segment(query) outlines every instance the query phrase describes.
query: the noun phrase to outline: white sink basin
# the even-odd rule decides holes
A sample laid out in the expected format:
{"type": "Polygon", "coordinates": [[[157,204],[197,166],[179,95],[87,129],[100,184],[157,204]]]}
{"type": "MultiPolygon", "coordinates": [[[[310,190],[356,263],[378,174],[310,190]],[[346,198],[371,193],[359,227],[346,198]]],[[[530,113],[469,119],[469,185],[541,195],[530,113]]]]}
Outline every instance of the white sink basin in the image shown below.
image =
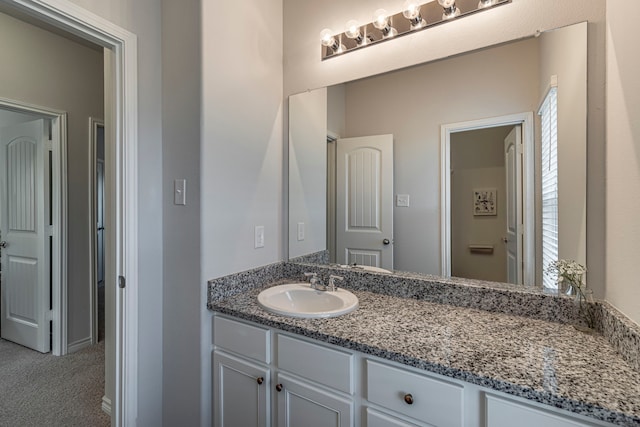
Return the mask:
{"type": "Polygon", "coordinates": [[[258,295],[258,304],[268,311],[287,316],[305,318],[322,318],[335,317],[349,313],[358,308],[358,298],[352,293],[341,288],[334,291],[319,291],[311,288],[308,283],[292,283],[275,286],[264,290],[258,295]]]}

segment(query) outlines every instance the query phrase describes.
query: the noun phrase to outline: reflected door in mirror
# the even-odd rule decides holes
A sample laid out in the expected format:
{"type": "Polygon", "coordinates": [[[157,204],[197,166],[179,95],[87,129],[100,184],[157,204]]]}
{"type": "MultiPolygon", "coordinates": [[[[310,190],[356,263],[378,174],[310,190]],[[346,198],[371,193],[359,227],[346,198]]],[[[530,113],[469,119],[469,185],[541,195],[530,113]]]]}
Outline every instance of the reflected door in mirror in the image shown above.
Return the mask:
{"type": "Polygon", "coordinates": [[[337,144],[336,215],[336,262],[343,264],[358,264],[393,269],[393,184],[393,135],[379,135],[364,137],[339,139],[337,144]]]}

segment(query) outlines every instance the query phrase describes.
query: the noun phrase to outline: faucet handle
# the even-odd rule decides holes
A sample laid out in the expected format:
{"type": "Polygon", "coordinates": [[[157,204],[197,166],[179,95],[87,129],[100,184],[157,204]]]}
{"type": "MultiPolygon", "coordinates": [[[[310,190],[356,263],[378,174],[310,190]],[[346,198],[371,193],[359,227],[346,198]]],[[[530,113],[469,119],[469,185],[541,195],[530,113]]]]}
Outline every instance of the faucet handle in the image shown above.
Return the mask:
{"type": "Polygon", "coordinates": [[[335,291],[337,288],[335,284],[335,281],[338,280],[343,281],[344,279],[344,277],[335,275],[330,275],[328,288],[329,288],[330,291],[335,291]]]}
{"type": "Polygon", "coordinates": [[[309,282],[313,285],[317,282],[317,273],[307,272],[305,272],[304,275],[309,278],[309,282]]]}

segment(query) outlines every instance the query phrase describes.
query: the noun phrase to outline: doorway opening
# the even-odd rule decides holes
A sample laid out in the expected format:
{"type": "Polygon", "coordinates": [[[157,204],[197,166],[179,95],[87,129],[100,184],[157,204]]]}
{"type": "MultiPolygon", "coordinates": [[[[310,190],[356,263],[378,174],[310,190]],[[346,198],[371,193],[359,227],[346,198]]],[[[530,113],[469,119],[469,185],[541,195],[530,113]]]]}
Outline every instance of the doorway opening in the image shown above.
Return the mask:
{"type": "MultiPolygon", "coordinates": [[[[485,258],[479,263],[486,267],[486,257],[492,256],[503,266],[497,268],[503,272],[500,276],[476,276],[480,279],[500,281],[526,285],[535,284],[535,217],[534,205],[535,199],[534,176],[534,131],[533,112],[512,115],[444,125],[441,128],[441,244],[442,276],[460,275],[460,261],[453,269],[454,259],[461,261],[467,256],[467,266],[471,265],[480,258],[485,258]],[[487,158],[491,150],[499,150],[503,161],[488,175],[479,174],[473,167],[475,162],[483,157],[487,158]],[[472,156],[467,153],[457,153],[451,143],[457,139],[461,145],[479,143],[472,156]],[[487,232],[489,222],[503,230],[498,243],[495,234],[491,239],[481,233],[487,232]],[[504,132],[504,137],[495,142],[495,134],[492,143],[482,144],[482,136],[504,132]],[[465,227],[471,228],[478,223],[484,229],[475,236],[472,232],[464,234],[465,227]],[[500,174],[504,177],[503,184],[495,184],[500,174]],[[472,167],[464,167],[465,158],[472,167]],[[472,138],[464,143],[464,136],[472,138]],[[452,150],[457,159],[452,161],[452,150]],[[451,232],[455,221],[456,231],[451,232]]],[[[466,271],[462,277],[470,277],[466,271]]]]}
{"type": "Polygon", "coordinates": [[[105,339],[105,159],[105,131],[103,119],[90,118],[89,125],[90,144],[89,148],[90,202],[89,212],[91,217],[89,230],[91,254],[91,291],[92,311],[91,315],[92,345],[105,339]]]}
{"type": "Polygon", "coordinates": [[[106,257],[105,280],[107,289],[112,289],[107,298],[107,320],[110,312],[113,333],[110,339],[107,331],[106,348],[106,387],[109,397],[102,405],[111,414],[113,425],[135,425],[137,417],[137,383],[138,295],[136,286],[126,287],[127,278],[132,284],[138,281],[137,172],[138,105],[137,98],[137,43],[135,35],[109,21],[89,12],[73,3],[48,0],[0,0],[0,4],[18,12],[28,20],[95,44],[104,48],[105,102],[105,138],[108,143],[106,153],[106,193],[108,216],[113,219],[106,229],[106,257]],[[109,310],[109,297],[113,303],[109,310]]]}

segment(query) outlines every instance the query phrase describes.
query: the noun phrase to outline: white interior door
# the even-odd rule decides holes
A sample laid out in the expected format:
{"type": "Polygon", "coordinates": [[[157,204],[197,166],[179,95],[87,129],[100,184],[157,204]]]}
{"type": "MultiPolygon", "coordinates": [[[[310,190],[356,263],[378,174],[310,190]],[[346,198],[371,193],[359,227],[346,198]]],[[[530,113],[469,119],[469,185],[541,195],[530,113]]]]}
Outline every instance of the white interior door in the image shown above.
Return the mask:
{"type": "Polygon", "coordinates": [[[49,200],[44,190],[49,188],[49,160],[45,158],[45,145],[46,137],[44,119],[0,128],[0,227],[2,242],[1,310],[1,337],[41,352],[48,352],[50,348],[48,323],[49,317],[49,258],[46,250],[50,232],[48,225],[49,200]]]}
{"type": "Polygon", "coordinates": [[[341,139],[337,140],[336,199],[336,263],[367,265],[393,270],[393,134],[341,139]]]}
{"type": "Polygon", "coordinates": [[[523,262],[522,264],[523,240],[522,236],[523,226],[522,185],[522,126],[518,125],[507,135],[504,142],[505,152],[506,186],[506,211],[507,221],[505,241],[506,247],[506,254],[507,276],[509,283],[519,284],[523,284],[523,262]]]}

